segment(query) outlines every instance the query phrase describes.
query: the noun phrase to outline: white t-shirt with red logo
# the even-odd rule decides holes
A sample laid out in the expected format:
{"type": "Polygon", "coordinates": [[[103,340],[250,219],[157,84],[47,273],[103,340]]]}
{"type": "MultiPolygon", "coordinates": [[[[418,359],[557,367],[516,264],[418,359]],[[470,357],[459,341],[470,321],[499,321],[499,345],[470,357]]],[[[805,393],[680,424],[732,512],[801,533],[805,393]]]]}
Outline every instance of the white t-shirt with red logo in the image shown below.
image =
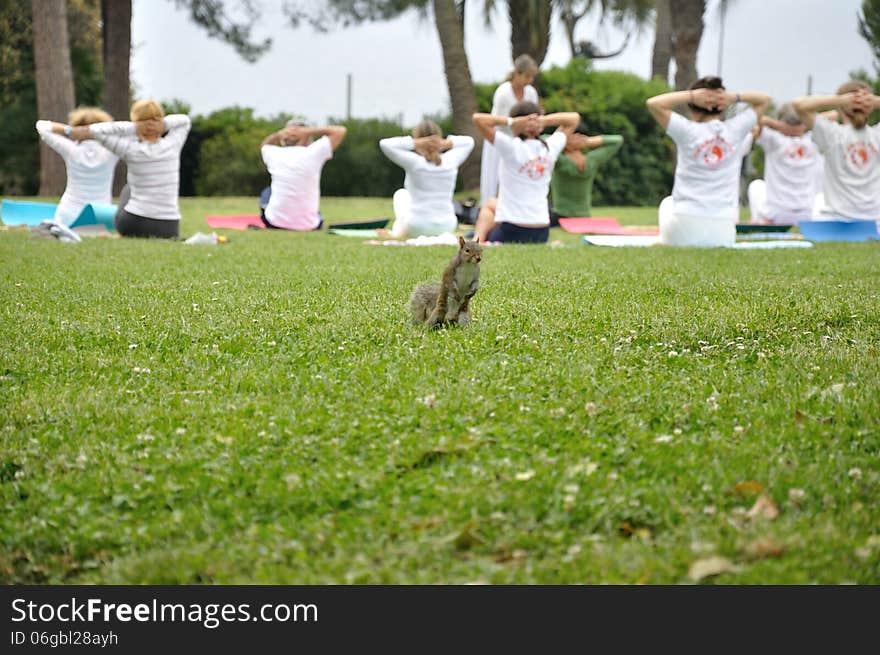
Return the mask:
{"type": "Polygon", "coordinates": [[[557,159],[565,147],[567,138],[563,131],[558,130],[545,140],[537,139],[523,140],[496,130],[494,144],[500,157],[499,186],[498,202],[495,217],[496,222],[508,222],[523,226],[541,227],[550,225],[547,199],[551,177],[557,159]]]}
{"type": "Polygon", "coordinates": [[[817,115],[813,130],[813,140],[825,158],[824,196],[826,208],[823,212],[845,218],[868,219],[880,219],[880,124],[857,130],[850,124],[837,124],[817,115]]]}
{"type": "Polygon", "coordinates": [[[327,136],[323,136],[307,146],[286,146],[264,145],[261,150],[263,160],[271,176],[271,197],[265,209],[265,216],[269,223],[276,227],[291,230],[312,230],[318,227],[321,219],[318,212],[320,199],[320,179],[323,166],[334,155],[330,140],[327,136]]]}
{"type": "Polygon", "coordinates": [[[772,219],[807,220],[811,218],[815,194],[821,190],[816,188],[817,169],[822,167],[822,157],[808,132],[802,136],[788,136],[770,128],[764,127],[756,142],[763,147],[765,153],[766,215],[772,219]]]}
{"type": "Polygon", "coordinates": [[[743,153],[742,144],[757,123],[757,113],[750,107],[727,121],[713,120],[701,123],[689,120],[676,113],[672,114],[666,131],[677,145],[677,160],[673,192],[676,213],[702,217],[737,220],[739,213],[739,180],[743,153]]]}

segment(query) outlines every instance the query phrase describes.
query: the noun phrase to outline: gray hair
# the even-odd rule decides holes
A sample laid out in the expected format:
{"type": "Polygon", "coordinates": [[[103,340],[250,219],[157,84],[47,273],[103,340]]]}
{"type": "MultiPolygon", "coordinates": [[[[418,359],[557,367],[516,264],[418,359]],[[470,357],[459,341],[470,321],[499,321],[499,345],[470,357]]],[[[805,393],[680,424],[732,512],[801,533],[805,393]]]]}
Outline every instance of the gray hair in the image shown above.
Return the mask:
{"type": "Polygon", "coordinates": [[[790,103],[786,103],[780,107],[777,113],[777,116],[779,120],[789,125],[794,126],[800,125],[802,122],[798,114],[790,103]]]}
{"type": "Polygon", "coordinates": [[[293,127],[291,126],[305,127],[306,123],[301,119],[294,118],[286,121],[285,127],[293,127]]]}

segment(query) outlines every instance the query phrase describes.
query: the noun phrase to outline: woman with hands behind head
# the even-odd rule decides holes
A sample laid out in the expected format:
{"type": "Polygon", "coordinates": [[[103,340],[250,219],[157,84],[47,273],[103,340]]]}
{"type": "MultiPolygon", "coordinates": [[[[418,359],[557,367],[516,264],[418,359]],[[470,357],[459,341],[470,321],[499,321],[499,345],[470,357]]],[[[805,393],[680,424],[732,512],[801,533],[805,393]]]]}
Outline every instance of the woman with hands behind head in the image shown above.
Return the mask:
{"type": "Polygon", "coordinates": [[[406,171],[404,187],[396,191],[393,196],[394,222],[390,235],[394,237],[431,236],[455,232],[458,224],[452,201],[458,170],[473,150],[474,140],[469,136],[450,135],[444,138],[439,127],[433,120],[423,120],[412,130],[412,136],[393,137],[380,140],[379,145],[383,153],[406,171]]]}
{"type": "Polygon", "coordinates": [[[483,202],[475,229],[475,240],[479,242],[489,241],[523,243],[544,243],[548,240],[550,223],[547,199],[551,177],[555,163],[566,144],[568,136],[578,126],[580,114],[572,112],[542,115],[537,103],[523,101],[515,105],[507,117],[481,113],[474,114],[473,121],[486,140],[494,145],[500,157],[499,188],[498,198],[483,202]],[[544,141],[538,137],[545,128],[556,125],[557,130],[544,141]],[[500,126],[509,126],[512,136],[500,130],[500,126]]]}
{"type": "Polygon", "coordinates": [[[261,195],[261,217],[265,225],[270,228],[304,231],[321,229],[323,220],[319,212],[320,196],[320,181],[322,169],[346,136],[347,128],[343,126],[310,127],[290,120],[285,127],[265,138],[261,147],[262,158],[271,176],[271,187],[261,195]]]}
{"type": "Polygon", "coordinates": [[[179,236],[180,213],[178,204],[180,161],[180,154],[191,126],[189,116],[179,114],[166,116],[160,104],[152,100],[140,100],[133,105],[130,113],[131,121],[96,123],[86,127],[74,127],[70,137],[78,140],[95,139],[127,163],[127,183],[120,194],[115,226],[121,236],[175,238],[179,236]]]}

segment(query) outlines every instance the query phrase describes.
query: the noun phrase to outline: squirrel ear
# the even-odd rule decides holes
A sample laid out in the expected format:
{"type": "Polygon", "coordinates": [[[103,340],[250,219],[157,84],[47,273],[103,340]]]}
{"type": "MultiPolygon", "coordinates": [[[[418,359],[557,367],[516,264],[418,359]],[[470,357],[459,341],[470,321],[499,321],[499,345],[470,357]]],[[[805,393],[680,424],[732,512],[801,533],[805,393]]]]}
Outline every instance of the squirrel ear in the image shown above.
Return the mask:
{"type": "Polygon", "coordinates": [[[459,244],[462,249],[465,245],[465,239],[462,237],[464,236],[459,235],[458,240],[459,240],[459,244]]]}

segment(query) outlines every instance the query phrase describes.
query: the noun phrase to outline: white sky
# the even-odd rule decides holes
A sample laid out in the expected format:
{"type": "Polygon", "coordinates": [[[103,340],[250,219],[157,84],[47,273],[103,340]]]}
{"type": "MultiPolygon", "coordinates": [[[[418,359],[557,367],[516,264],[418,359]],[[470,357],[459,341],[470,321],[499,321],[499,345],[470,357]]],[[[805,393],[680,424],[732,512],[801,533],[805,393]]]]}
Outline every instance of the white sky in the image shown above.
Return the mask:
{"type": "MultiPolygon", "coordinates": [[[[448,111],[449,104],[439,41],[432,20],[420,21],[414,12],[394,21],[317,33],[306,25],[295,30],[286,25],[279,0],[260,0],[264,11],[253,36],[274,38],[271,50],[253,64],[245,63],[228,44],[211,39],[169,0],[133,0],[133,42],[132,75],[137,94],[164,100],[179,98],[189,103],[196,114],[234,105],[254,107],[259,116],[291,111],[318,123],[346,116],[346,74],[352,74],[352,116],[402,118],[406,125],[414,124],[425,114],[448,111]]],[[[727,16],[722,71],[727,89],[766,91],[779,103],[806,92],[808,74],[813,76],[813,93],[831,92],[856,68],[872,69],[871,50],[857,32],[857,14],[862,0],[733,0],[727,16]]],[[[509,30],[504,10],[496,13],[494,30],[485,30],[478,1],[469,0],[466,46],[473,77],[478,82],[500,81],[511,66],[509,30]]],[[[626,70],[647,78],[649,72],[654,29],[647,29],[617,58],[595,62],[596,69],[626,70]]],[[[709,0],[705,29],[698,58],[698,72],[703,75],[717,72],[720,21],[715,0],[709,0]]],[[[609,26],[599,30],[597,15],[579,24],[576,39],[592,39],[605,49],[617,49],[625,34],[609,26]]],[[[556,24],[544,68],[569,61],[569,49],[561,26],[556,24]]]]}

